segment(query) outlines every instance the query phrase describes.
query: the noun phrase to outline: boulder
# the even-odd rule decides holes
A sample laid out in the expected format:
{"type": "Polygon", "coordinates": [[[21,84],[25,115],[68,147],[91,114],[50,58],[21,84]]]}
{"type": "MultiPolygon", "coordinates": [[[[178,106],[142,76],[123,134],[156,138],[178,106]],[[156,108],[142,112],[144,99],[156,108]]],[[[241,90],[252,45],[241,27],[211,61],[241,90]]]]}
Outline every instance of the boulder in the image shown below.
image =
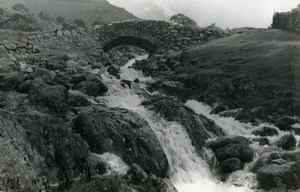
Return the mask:
{"type": "Polygon", "coordinates": [[[101,84],[91,81],[83,81],[79,83],[73,88],[76,90],[78,90],[88,95],[96,97],[104,94],[108,90],[106,86],[102,83],[101,84]]]}
{"type": "Polygon", "coordinates": [[[91,177],[97,175],[102,175],[108,172],[108,168],[106,164],[107,163],[102,160],[104,159],[99,158],[98,154],[90,153],[86,161],[87,161],[89,170],[89,177],[91,177]]]}
{"type": "Polygon", "coordinates": [[[53,74],[52,72],[44,68],[38,67],[40,68],[38,68],[34,71],[35,72],[29,75],[27,75],[26,80],[34,80],[36,78],[40,78],[44,80],[46,82],[51,82],[51,81],[53,74]]]}
{"type": "Polygon", "coordinates": [[[7,50],[11,51],[15,51],[17,48],[16,44],[12,43],[8,43],[4,45],[7,50]]]}
{"type": "Polygon", "coordinates": [[[48,170],[45,171],[46,175],[51,177],[54,173],[59,179],[60,184],[67,186],[76,179],[86,179],[86,174],[89,169],[87,165],[87,159],[89,155],[89,148],[86,142],[79,135],[74,133],[69,130],[66,124],[62,118],[58,118],[51,115],[45,114],[40,112],[34,113],[28,113],[20,113],[14,114],[14,118],[18,120],[26,131],[26,135],[31,144],[31,147],[37,151],[44,159],[44,160],[47,165],[48,170]]]}
{"type": "Polygon", "coordinates": [[[275,128],[269,127],[264,126],[264,127],[261,128],[253,131],[252,132],[254,135],[259,136],[265,137],[266,136],[272,136],[277,135],[279,134],[277,130],[275,128]]]}
{"type": "Polygon", "coordinates": [[[225,146],[218,149],[215,152],[216,157],[220,162],[230,158],[237,158],[244,162],[251,162],[253,159],[254,152],[253,151],[248,145],[242,144],[234,144],[230,143],[225,146]]]}
{"type": "Polygon", "coordinates": [[[277,122],[276,121],[276,125],[280,130],[285,131],[290,131],[294,128],[291,126],[297,123],[297,120],[296,122],[295,118],[287,116],[279,118],[277,122]]]}
{"type": "Polygon", "coordinates": [[[85,95],[80,92],[73,91],[69,91],[68,98],[67,102],[70,107],[76,107],[87,106],[91,105],[91,104],[85,95]]]}
{"type": "Polygon", "coordinates": [[[261,187],[268,190],[275,188],[277,188],[281,189],[285,191],[287,189],[294,189],[299,186],[299,180],[295,171],[291,165],[285,164],[281,165],[275,164],[269,164],[271,165],[266,165],[259,169],[257,173],[257,179],[261,187]]]}
{"type": "Polygon", "coordinates": [[[224,111],[229,110],[229,108],[225,105],[221,103],[219,103],[215,104],[215,105],[210,113],[211,114],[217,114],[224,111]]]}
{"type": "Polygon", "coordinates": [[[78,90],[88,95],[93,96],[98,96],[102,95],[108,91],[108,90],[107,86],[103,83],[99,76],[93,75],[88,75],[84,77],[80,75],[76,75],[78,76],[74,76],[71,80],[71,82],[76,82],[80,81],[74,88],[76,90],[78,90]],[[85,79],[82,82],[81,80],[85,79]]]}
{"type": "Polygon", "coordinates": [[[244,164],[240,159],[236,158],[230,158],[228,159],[227,159],[221,162],[220,167],[220,169],[219,167],[221,173],[224,174],[231,173],[238,170],[243,169],[244,165],[244,164]]]}
{"type": "Polygon", "coordinates": [[[9,60],[5,58],[0,58],[0,73],[8,73],[13,72],[18,70],[18,65],[13,61],[9,60]]]}
{"type": "Polygon", "coordinates": [[[132,164],[131,168],[130,169],[127,174],[130,175],[131,183],[139,184],[143,183],[148,179],[148,175],[147,174],[141,167],[136,164],[132,164]]]}
{"type": "Polygon", "coordinates": [[[214,151],[229,144],[238,144],[247,145],[251,143],[251,141],[249,139],[242,136],[222,136],[224,137],[220,137],[215,140],[208,141],[206,144],[206,147],[214,151]]]}
{"type": "Polygon", "coordinates": [[[28,93],[30,103],[36,105],[44,106],[48,108],[50,111],[58,113],[65,113],[68,109],[67,98],[68,100],[68,92],[64,86],[60,85],[58,85],[50,86],[46,84],[40,79],[37,79],[33,80],[28,93]]]}
{"type": "Polygon", "coordinates": [[[29,90],[32,83],[32,80],[27,80],[25,81],[24,81],[20,83],[16,86],[16,91],[18,91],[20,93],[28,93],[29,90]]]}
{"type": "Polygon", "coordinates": [[[69,68],[73,68],[77,69],[81,67],[81,65],[76,61],[72,60],[68,60],[66,63],[66,67],[69,68]]]}
{"type": "Polygon", "coordinates": [[[71,83],[76,85],[82,81],[85,81],[86,79],[86,75],[80,74],[76,74],[72,76],[70,82],[71,83]]]}
{"type": "Polygon", "coordinates": [[[118,79],[120,79],[120,68],[118,66],[114,65],[111,65],[113,66],[109,66],[107,69],[107,72],[111,75],[112,75],[118,79]]]}
{"type": "Polygon", "coordinates": [[[53,70],[64,70],[66,67],[66,61],[68,58],[67,56],[63,55],[53,55],[55,56],[50,56],[43,61],[43,63],[46,69],[53,70]]]}
{"type": "Polygon", "coordinates": [[[64,30],[63,35],[66,37],[71,38],[72,37],[72,33],[68,30],[64,30]]]}
{"type": "Polygon", "coordinates": [[[24,75],[20,73],[10,73],[6,74],[0,74],[0,89],[4,91],[9,91],[14,90],[17,85],[24,79],[24,75]]]}
{"type": "Polygon", "coordinates": [[[253,138],[252,141],[254,142],[258,142],[260,146],[261,145],[263,146],[266,145],[270,145],[270,142],[268,138],[262,137],[260,138],[253,138]]]}
{"type": "Polygon", "coordinates": [[[7,57],[9,53],[8,52],[4,46],[2,45],[0,45],[0,58],[4,58],[7,57]]]}
{"type": "Polygon", "coordinates": [[[165,177],[168,169],[168,161],[161,146],[160,145],[158,140],[146,121],[142,117],[135,113],[125,109],[115,108],[102,108],[93,110],[81,113],[75,121],[75,130],[82,135],[89,145],[91,152],[101,154],[107,152],[113,152],[122,158],[126,163],[130,164],[135,163],[142,167],[146,172],[155,174],[161,177],[165,177]]]}
{"type": "Polygon", "coordinates": [[[150,101],[143,102],[143,105],[159,114],[164,118],[169,121],[174,121],[180,123],[186,130],[196,150],[200,153],[207,139],[211,138],[211,135],[219,136],[223,136],[224,134],[223,130],[219,126],[215,124],[215,122],[201,115],[197,115],[194,111],[186,106],[178,100],[171,97],[163,97],[159,96],[148,100],[150,101]]]}
{"type": "Polygon", "coordinates": [[[277,141],[277,146],[280,147],[285,150],[292,150],[296,148],[296,146],[297,142],[295,137],[293,137],[295,136],[291,134],[287,134],[279,138],[278,143],[277,141]]]}
{"type": "Polygon", "coordinates": [[[287,151],[282,154],[282,158],[289,162],[294,162],[299,160],[300,158],[300,151],[299,149],[297,150],[291,151],[287,151]]]}
{"type": "Polygon", "coordinates": [[[35,191],[42,190],[43,186],[39,183],[42,179],[40,175],[43,171],[45,165],[43,161],[41,156],[32,149],[31,144],[26,137],[26,130],[14,119],[3,118],[1,114],[0,117],[1,146],[0,155],[1,155],[0,162],[1,175],[0,180],[0,191],[35,191]]]}
{"type": "Polygon", "coordinates": [[[66,89],[70,89],[70,84],[69,86],[71,78],[68,74],[60,72],[61,73],[57,73],[54,77],[53,79],[53,83],[54,83],[58,85],[63,85],[66,89]]]}
{"type": "Polygon", "coordinates": [[[241,108],[236,108],[238,109],[233,109],[225,110],[221,112],[219,112],[219,115],[225,117],[236,117],[245,109],[241,108]]]}

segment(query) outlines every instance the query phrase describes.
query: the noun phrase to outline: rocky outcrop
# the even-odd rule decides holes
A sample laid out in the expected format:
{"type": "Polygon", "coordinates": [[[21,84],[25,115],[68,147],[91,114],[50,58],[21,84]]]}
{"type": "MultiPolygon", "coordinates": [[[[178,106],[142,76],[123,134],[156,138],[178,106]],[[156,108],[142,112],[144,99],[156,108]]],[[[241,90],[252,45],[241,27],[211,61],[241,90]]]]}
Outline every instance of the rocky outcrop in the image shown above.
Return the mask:
{"type": "Polygon", "coordinates": [[[17,114],[16,117],[22,126],[26,131],[26,135],[32,146],[45,160],[47,164],[50,171],[48,177],[60,178],[62,179],[58,182],[63,185],[68,185],[72,183],[74,179],[78,177],[87,173],[88,168],[86,164],[86,160],[89,154],[89,147],[87,144],[80,136],[69,131],[68,128],[63,119],[59,118],[49,115],[33,113],[27,113],[25,114],[17,114]]]}
{"type": "Polygon", "coordinates": [[[0,190],[5,191],[37,191],[44,188],[43,183],[43,178],[39,176],[41,175],[45,168],[45,162],[43,162],[41,155],[32,149],[31,144],[26,138],[26,130],[15,120],[10,120],[0,116],[1,142],[1,148],[0,153],[1,157],[0,162],[1,175],[0,180],[0,190]]]}
{"type": "Polygon", "coordinates": [[[123,160],[129,164],[135,163],[142,167],[146,172],[155,174],[161,177],[165,177],[168,169],[168,162],[163,150],[158,140],[146,121],[137,114],[126,109],[112,108],[101,108],[81,113],[75,121],[74,129],[82,136],[89,145],[91,151],[100,154],[107,152],[112,152],[118,154],[123,160]]]}
{"type": "Polygon", "coordinates": [[[169,121],[173,121],[177,122],[183,126],[186,130],[193,144],[197,151],[201,154],[202,147],[203,147],[207,139],[211,138],[213,136],[220,136],[224,135],[222,129],[211,120],[201,115],[197,115],[196,113],[176,99],[171,97],[167,97],[157,96],[143,103],[146,107],[155,112],[159,114],[164,118],[169,121]]]}

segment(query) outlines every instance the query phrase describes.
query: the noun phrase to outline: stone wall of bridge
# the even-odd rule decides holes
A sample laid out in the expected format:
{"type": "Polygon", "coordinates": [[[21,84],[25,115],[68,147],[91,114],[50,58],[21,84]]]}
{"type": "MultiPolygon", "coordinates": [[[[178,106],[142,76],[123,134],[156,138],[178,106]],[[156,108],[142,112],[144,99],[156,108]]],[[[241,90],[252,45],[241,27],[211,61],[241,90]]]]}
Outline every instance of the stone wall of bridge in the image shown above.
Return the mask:
{"type": "Polygon", "coordinates": [[[143,20],[134,20],[130,21],[105,24],[97,27],[95,31],[97,38],[103,46],[104,50],[107,51],[117,46],[122,45],[132,45],[140,47],[144,49],[149,52],[162,52],[170,50],[178,50],[204,42],[210,40],[224,37],[229,36],[227,32],[218,28],[214,27],[203,28],[188,26],[180,25],[165,21],[143,20]]]}

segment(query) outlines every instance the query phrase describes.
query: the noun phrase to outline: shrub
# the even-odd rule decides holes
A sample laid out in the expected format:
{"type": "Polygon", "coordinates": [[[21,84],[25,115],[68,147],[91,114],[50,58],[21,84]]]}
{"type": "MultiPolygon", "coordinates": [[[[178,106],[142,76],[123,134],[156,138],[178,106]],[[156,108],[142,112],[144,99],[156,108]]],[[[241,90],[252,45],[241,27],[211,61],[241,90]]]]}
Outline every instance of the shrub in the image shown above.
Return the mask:
{"type": "Polygon", "coordinates": [[[75,25],[84,29],[85,30],[87,30],[87,26],[84,20],[77,18],[73,21],[75,25]]]}
{"type": "Polygon", "coordinates": [[[173,15],[170,19],[170,21],[174,22],[178,24],[189,26],[197,27],[198,26],[196,22],[187,16],[183,14],[179,13],[181,14],[173,15]]]}
{"type": "Polygon", "coordinates": [[[25,7],[26,6],[21,3],[16,3],[16,4],[12,6],[12,9],[16,11],[23,12],[27,12],[28,13],[29,12],[27,8],[25,7]]]}
{"type": "Polygon", "coordinates": [[[275,28],[279,29],[292,30],[299,31],[300,29],[300,3],[297,7],[297,8],[290,10],[292,11],[280,13],[275,13],[273,16],[273,20],[272,27],[275,28]]]}
{"type": "Polygon", "coordinates": [[[59,24],[63,24],[65,22],[65,18],[61,16],[58,16],[56,19],[56,20],[59,24]]]}
{"type": "Polygon", "coordinates": [[[50,20],[51,18],[49,14],[45,12],[41,11],[38,16],[42,19],[46,20],[50,20]]]}
{"type": "Polygon", "coordinates": [[[0,16],[4,15],[4,11],[1,7],[0,10],[0,16]]]}

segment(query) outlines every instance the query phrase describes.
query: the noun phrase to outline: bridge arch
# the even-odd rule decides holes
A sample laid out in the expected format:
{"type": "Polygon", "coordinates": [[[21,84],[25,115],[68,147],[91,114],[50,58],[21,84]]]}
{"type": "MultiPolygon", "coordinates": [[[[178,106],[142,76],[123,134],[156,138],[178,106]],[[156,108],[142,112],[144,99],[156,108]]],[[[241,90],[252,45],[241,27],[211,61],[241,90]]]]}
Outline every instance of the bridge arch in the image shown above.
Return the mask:
{"type": "Polygon", "coordinates": [[[141,48],[150,53],[155,53],[158,47],[156,43],[149,40],[145,38],[130,36],[121,36],[114,39],[113,39],[104,45],[103,48],[104,52],[106,52],[113,48],[124,45],[130,45],[135,46],[141,48]]]}
{"type": "Polygon", "coordinates": [[[184,48],[194,45],[202,43],[202,40],[220,38],[225,34],[220,34],[220,36],[213,35],[216,33],[206,30],[201,29],[203,28],[198,28],[176,24],[164,21],[144,20],[131,20],[129,21],[117,22],[109,23],[101,25],[95,27],[95,34],[99,42],[103,47],[103,51],[107,51],[115,47],[122,45],[131,45],[139,47],[145,50],[150,53],[163,53],[170,50],[177,51],[184,48]]]}

